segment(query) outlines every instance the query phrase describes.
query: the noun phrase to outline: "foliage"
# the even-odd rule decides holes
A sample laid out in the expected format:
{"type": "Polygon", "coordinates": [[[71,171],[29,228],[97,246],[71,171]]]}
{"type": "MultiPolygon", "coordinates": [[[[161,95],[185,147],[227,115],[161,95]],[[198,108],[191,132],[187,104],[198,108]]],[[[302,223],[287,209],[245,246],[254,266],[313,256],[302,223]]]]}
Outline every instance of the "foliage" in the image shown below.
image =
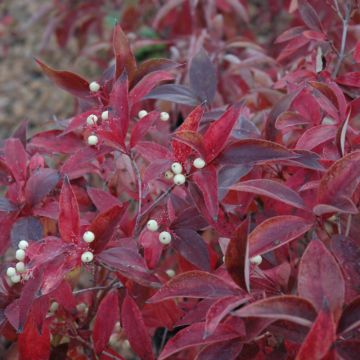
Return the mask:
{"type": "Polygon", "coordinates": [[[151,23],[172,55],[172,60],[163,58],[138,61],[120,24],[114,27],[112,45],[115,61],[104,71],[97,84],[69,71],[55,70],[37,58],[38,66],[57,86],[77,97],[80,111],[70,119],[57,122],[56,128],[28,136],[25,122],[1,144],[0,181],[5,190],[0,200],[0,251],[12,257],[21,240],[28,240],[24,261],[18,249],[16,256],[26,269],[8,277],[9,267],[15,267],[16,260],[4,263],[0,286],[0,332],[22,359],[37,360],[52,358],[91,359],[125,359],[126,345],[141,359],[355,359],[360,346],[359,192],[360,174],[359,123],[360,47],[356,40],[356,29],[360,16],[359,3],[350,0],[321,2],[301,0],[260,2],[224,0],[191,2],[193,1],[165,1],[151,23]],[[266,18],[264,3],[277,15],[287,19],[288,28],[282,27],[273,46],[273,34],[262,37],[255,23],[266,18]]]}

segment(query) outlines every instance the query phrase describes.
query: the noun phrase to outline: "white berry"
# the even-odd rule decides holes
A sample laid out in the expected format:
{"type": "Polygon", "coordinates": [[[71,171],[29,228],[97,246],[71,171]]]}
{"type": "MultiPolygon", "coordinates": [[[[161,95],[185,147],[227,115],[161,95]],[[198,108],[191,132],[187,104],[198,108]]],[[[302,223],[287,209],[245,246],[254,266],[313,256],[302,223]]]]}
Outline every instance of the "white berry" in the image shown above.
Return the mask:
{"type": "Polygon", "coordinates": [[[16,275],[16,269],[13,267],[8,267],[6,273],[8,277],[12,277],[12,276],[16,275]]]}
{"type": "Polygon", "coordinates": [[[83,235],[83,240],[88,243],[90,243],[94,241],[95,239],[95,234],[91,231],[86,231],[83,235]]]}
{"type": "Polygon", "coordinates": [[[114,330],[115,331],[119,332],[121,329],[121,325],[119,321],[118,321],[115,323],[114,330]]]}
{"type": "Polygon", "coordinates": [[[262,262],[262,257],[261,255],[257,255],[255,256],[251,258],[250,257],[250,262],[255,265],[260,265],[262,262]]]}
{"type": "Polygon", "coordinates": [[[50,309],[50,312],[54,313],[58,310],[59,306],[59,304],[55,301],[51,303],[50,307],[49,311],[50,309]]]}
{"type": "Polygon", "coordinates": [[[176,185],[183,185],[185,183],[186,179],[184,175],[182,174],[178,174],[176,175],[175,175],[173,180],[176,185]]]}
{"type": "Polygon", "coordinates": [[[171,166],[171,170],[172,170],[174,174],[181,174],[183,169],[182,165],[180,163],[176,162],[174,162],[171,166]]]}
{"type": "Polygon", "coordinates": [[[168,121],[170,117],[169,114],[170,113],[165,112],[161,112],[160,115],[160,120],[163,121],[168,121]]]}
{"type": "Polygon", "coordinates": [[[108,120],[109,115],[109,111],[103,111],[101,115],[102,120],[108,120]]]}
{"type": "Polygon", "coordinates": [[[10,278],[13,283],[19,283],[21,279],[21,276],[17,274],[13,276],[10,277],[12,278],[10,278]]]}
{"type": "Polygon", "coordinates": [[[173,172],[169,170],[167,171],[166,171],[164,175],[166,179],[172,179],[174,176],[173,172]]]}
{"type": "Polygon", "coordinates": [[[29,243],[25,240],[21,240],[18,244],[18,248],[24,250],[29,246],[29,243]]]}
{"type": "Polygon", "coordinates": [[[165,271],[168,277],[174,277],[176,273],[175,272],[173,269],[168,269],[165,271]]]}
{"type": "Polygon", "coordinates": [[[19,249],[16,251],[15,258],[19,261],[23,261],[25,258],[25,251],[23,249],[19,249]]]}
{"type": "Polygon", "coordinates": [[[25,272],[25,266],[24,262],[20,261],[21,262],[17,262],[16,265],[16,270],[18,273],[22,273],[25,272]]]}
{"type": "Polygon", "coordinates": [[[87,140],[88,144],[91,146],[96,145],[98,142],[98,137],[95,135],[90,135],[87,140]]]}
{"type": "Polygon", "coordinates": [[[159,234],[159,240],[162,244],[166,245],[170,243],[171,241],[171,234],[169,232],[165,231],[164,231],[159,234]]]}
{"type": "Polygon", "coordinates": [[[89,84],[89,88],[91,92],[97,92],[100,88],[100,84],[98,82],[94,81],[89,84]]]}
{"type": "Polygon", "coordinates": [[[87,120],[87,124],[90,125],[95,125],[97,123],[98,119],[98,117],[94,114],[92,114],[88,116],[86,122],[87,120]]]}
{"type": "Polygon", "coordinates": [[[201,158],[196,158],[193,162],[194,167],[198,169],[200,169],[204,168],[206,164],[204,160],[201,158]]]}
{"type": "Polygon", "coordinates": [[[84,263],[88,263],[92,261],[94,257],[94,255],[89,251],[84,252],[81,256],[81,261],[84,263]]]}
{"type": "Polygon", "coordinates": [[[140,119],[146,116],[148,113],[146,110],[140,110],[138,114],[138,116],[140,119]]]}
{"type": "Polygon", "coordinates": [[[157,221],[153,219],[150,219],[147,223],[147,229],[154,232],[158,230],[159,227],[157,221]]]}

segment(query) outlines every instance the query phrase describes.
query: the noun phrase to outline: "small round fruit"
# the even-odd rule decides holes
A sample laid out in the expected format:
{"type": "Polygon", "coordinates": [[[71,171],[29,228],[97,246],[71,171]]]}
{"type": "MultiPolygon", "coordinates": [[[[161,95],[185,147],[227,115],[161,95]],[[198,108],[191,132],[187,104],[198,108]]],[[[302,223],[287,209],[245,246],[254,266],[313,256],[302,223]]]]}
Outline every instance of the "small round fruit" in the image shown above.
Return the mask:
{"type": "Polygon", "coordinates": [[[157,231],[159,227],[157,221],[153,219],[150,219],[147,223],[147,229],[153,232],[157,231]]]}
{"type": "Polygon", "coordinates": [[[58,310],[59,306],[59,304],[55,301],[51,303],[50,308],[49,307],[50,312],[54,313],[58,310]]]}
{"type": "Polygon", "coordinates": [[[173,180],[176,185],[183,185],[185,183],[186,179],[184,175],[182,174],[178,174],[176,175],[175,175],[173,180]]]}
{"type": "Polygon", "coordinates": [[[22,249],[18,249],[16,252],[15,257],[18,261],[22,261],[24,260],[26,255],[24,250],[22,249]]]}
{"type": "Polygon", "coordinates": [[[84,263],[88,263],[92,261],[94,257],[93,253],[89,252],[91,251],[88,251],[84,252],[81,256],[81,261],[84,263]]]}
{"type": "Polygon", "coordinates": [[[161,112],[160,115],[160,120],[166,122],[164,121],[168,121],[170,117],[169,113],[165,112],[161,112]]]}
{"type": "Polygon", "coordinates": [[[94,81],[89,84],[89,88],[91,92],[95,92],[99,91],[100,88],[100,84],[98,82],[94,81]]]}
{"type": "Polygon", "coordinates": [[[250,262],[255,265],[260,265],[262,262],[262,257],[261,255],[257,255],[255,256],[251,258],[250,257],[250,262]]]}
{"type": "Polygon", "coordinates": [[[16,265],[16,270],[18,273],[22,273],[25,272],[25,266],[24,262],[20,261],[21,262],[17,262],[16,265]]]}
{"type": "Polygon", "coordinates": [[[29,243],[25,240],[21,240],[18,244],[18,248],[24,250],[29,246],[29,243]]]}
{"type": "Polygon", "coordinates": [[[146,116],[148,113],[146,110],[140,110],[138,114],[138,116],[140,119],[146,116]]]}
{"type": "Polygon", "coordinates": [[[97,144],[99,140],[97,139],[99,138],[95,135],[90,135],[87,140],[88,144],[91,146],[93,146],[97,144]]]}
{"type": "Polygon", "coordinates": [[[13,283],[19,283],[21,279],[21,276],[17,274],[13,276],[10,277],[12,278],[10,278],[13,283]]]}
{"type": "Polygon", "coordinates": [[[165,271],[168,277],[174,277],[176,273],[175,272],[173,269],[168,269],[165,271]]]}
{"type": "Polygon", "coordinates": [[[159,240],[162,244],[166,245],[170,243],[171,241],[171,234],[169,232],[165,231],[164,231],[159,234],[159,240]]]}
{"type": "Polygon", "coordinates": [[[86,121],[88,125],[95,125],[97,123],[98,119],[98,117],[94,114],[92,114],[88,116],[86,121]]]}
{"type": "Polygon", "coordinates": [[[183,169],[182,165],[178,162],[174,162],[171,166],[171,170],[172,170],[174,174],[181,174],[183,169]]]}
{"type": "Polygon", "coordinates": [[[169,170],[167,171],[166,171],[164,175],[166,179],[172,179],[174,176],[173,172],[169,170]]]}
{"type": "Polygon", "coordinates": [[[193,162],[194,167],[198,169],[200,169],[204,168],[206,164],[204,160],[201,158],[196,158],[193,162]]]}
{"type": "Polygon", "coordinates": [[[16,275],[16,269],[13,267],[8,267],[6,273],[8,277],[12,277],[12,276],[16,275]]]}
{"type": "Polygon", "coordinates": [[[104,120],[108,120],[109,116],[109,111],[105,110],[107,111],[103,111],[101,115],[101,119],[104,120]]]}
{"type": "Polygon", "coordinates": [[[91,231],[86,231],[83,235],[83,240],[88,243],[90,243],[94,241],[95,239],[95,234],[91,231]]]}

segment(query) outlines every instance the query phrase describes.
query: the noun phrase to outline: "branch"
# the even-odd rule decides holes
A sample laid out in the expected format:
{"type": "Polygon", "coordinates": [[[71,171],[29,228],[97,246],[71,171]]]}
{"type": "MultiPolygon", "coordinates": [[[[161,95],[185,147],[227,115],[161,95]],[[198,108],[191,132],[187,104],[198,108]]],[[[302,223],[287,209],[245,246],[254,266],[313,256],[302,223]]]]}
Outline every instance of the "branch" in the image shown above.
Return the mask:
{"type": "Polygon", "coordinates": [[[140,172],[135,160],[132,155],[129,156],[137,181],[138,199],[138,208],[136,220],[135,225],[135,234],[139,233],[138,232],[138,228],[140,221],[141,217],[142,205],[142,182],[140,172]]]}

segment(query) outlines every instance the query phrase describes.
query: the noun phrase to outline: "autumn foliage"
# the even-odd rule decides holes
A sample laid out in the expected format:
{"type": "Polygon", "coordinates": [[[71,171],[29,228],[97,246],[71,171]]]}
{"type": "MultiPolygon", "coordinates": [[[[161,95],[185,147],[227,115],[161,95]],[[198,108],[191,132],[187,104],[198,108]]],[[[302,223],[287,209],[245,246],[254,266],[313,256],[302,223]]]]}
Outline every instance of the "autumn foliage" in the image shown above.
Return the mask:
{"type": "MultiPolygon", "coordinates": [[[[122,20],[114,27],[108,64],[99,78],[88,80],[70,71],[56,70],[38,58],[36,64],[55,85],[77,98],[77,109],[72,118],[58,120],[51,129],[28,136],[26,122],[19,125],[11,138],[2,141],[0,152],[0,183],[4,191],[0,201],[0,250],[4,257],[0,282],[0,326],[4,358],[29,360],[56,359],[193,359],[200,360],[297,359],[356,360],[360,349],[360,215],[360,46],[357,27],[360,21],[360,4],[354,0],[271,0],[260,2],[243,0],[179,1],[146,1],[143,5],[151,16],[138,13],[141,6],[123,5],[122,20]],[[139,59],[138,49],[161,46],[168,58],[139,59]],[[150,24],[158,39],[133,37],[141,23],[150,24]],[[261,24],[269,27],[265,34],[261,24]]],[[[65,28],[76,25],[69,20],[56,33],[60,47],[66,46],[65,28]]],[[[104,14],[91,10],[99,25],[104,14]]],[[[82,48],[91,25],[83,28],[82,48]]],[[[76,19],[85,16],[78,10],[76,19]]]]}

